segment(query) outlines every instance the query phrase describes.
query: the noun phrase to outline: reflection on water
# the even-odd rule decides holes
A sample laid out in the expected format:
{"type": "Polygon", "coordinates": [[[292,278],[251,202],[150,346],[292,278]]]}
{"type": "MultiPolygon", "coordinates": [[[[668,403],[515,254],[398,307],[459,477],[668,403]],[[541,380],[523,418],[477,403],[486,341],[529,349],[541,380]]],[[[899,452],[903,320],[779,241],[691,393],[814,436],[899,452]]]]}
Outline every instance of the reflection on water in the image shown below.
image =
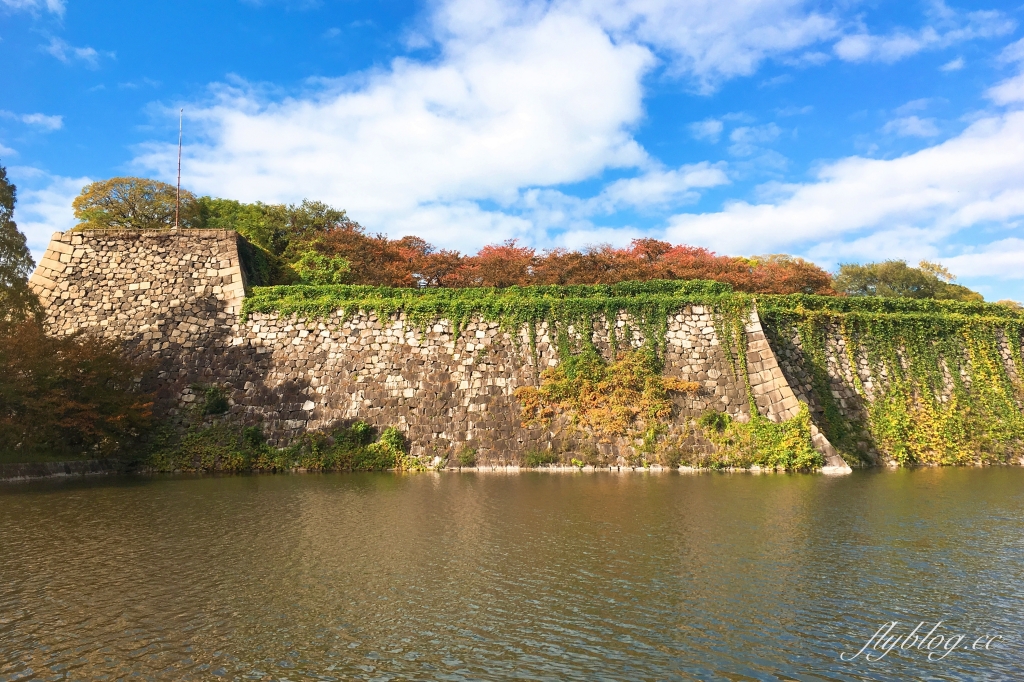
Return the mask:
{"type": "Polygon", "coordinates": [[[1023,679],[1024,472],[1016,467],[857,473],[839,478],[804,475],[553,474],[331,475],[118,479],[0,486],[0,679],[120,679],[135,676],[159,680],[503,679],[1023,679]],[[913,625],[942,619],[941,633],[967,635],[964,647],[983,634],[1002,636],[989,651],[959,650],[930,663],[922,650],[894,651],[878,662],[840,661],[840,652],[855,653],[887,619],[913,625]]]}

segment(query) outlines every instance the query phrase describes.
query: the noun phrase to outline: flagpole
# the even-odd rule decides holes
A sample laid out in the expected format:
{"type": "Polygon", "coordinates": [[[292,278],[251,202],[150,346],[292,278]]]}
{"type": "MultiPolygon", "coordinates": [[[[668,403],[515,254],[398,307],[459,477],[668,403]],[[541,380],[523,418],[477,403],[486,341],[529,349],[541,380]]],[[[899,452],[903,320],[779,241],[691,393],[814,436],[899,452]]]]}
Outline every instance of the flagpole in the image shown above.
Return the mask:
{"type": "Polygon", "coordinates": [[[174,229],[178,229],[179,225],[180,192],[181,176],[181,160],[182,138],[182,129],[183,107],[179,112],[179,133],[178,148],[177,171],[177,185],[176,194],[175,217],[174,229]]]}

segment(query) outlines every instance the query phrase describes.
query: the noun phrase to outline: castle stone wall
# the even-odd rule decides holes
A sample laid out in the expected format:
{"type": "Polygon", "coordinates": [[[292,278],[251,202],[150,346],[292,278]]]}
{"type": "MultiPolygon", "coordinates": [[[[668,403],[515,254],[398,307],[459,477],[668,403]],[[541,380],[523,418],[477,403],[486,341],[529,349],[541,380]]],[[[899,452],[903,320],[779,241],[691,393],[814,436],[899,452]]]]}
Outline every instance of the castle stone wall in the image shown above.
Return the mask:
{"type": "MultiPolygon", "coordinates": [[[[90,333],[121,340],[132,353],[158,363],[151,384],[161,412],[185,420],[201,386],[220,385],[230,397],[232,417],[246,423],[261,424],[274,444],[285,445],[303,432],[361,419],[379,427],[397,426],[405,432],[415,454],[451,455],[467,445],[478,449],[478,459],[490,463],[516,463],[528,449],[586,450],[610,462],[626,454],[629,443],[601,443],[557,422],[548,428],[524,427],[514,392],[519,386],[539,384],[541,370],[557,363],[557,352],[545,326],[540,327],[535,351],[530,349],[525,328],[516,335],[500,330],[497,324],[477,319],[457,336],[450,321],[438,320],[423,329],[408,324],[401,314],[385,319],[363,313],[344,318],[336,314],[320,320],[257,313],[244,321],[239,317],[246,287],[237,234],[228,230],[143,232],[57,232],[31,281],[46,307],[49,325],[55,334],[90,333]]],[[[678,415],[668,433],[685,448],[711,448],[688,424],[709,409],[724,411],[743,421],[750,418],[745,383],[749,379],[759,412],[778,422],[795,416],[800,406],[754,312],[746,328],[748,377],[739,377],[718,338],[709,309],[691,305],[669,318],[665,374],[702,384],[699,394],[676,397],[678,415]]],[[[822,435],[814,432],[815,443],[833,467],[846,467],[822,435]]],[[[606,329],[593,329],[596,345],[610,356],[606,329]]],[[[633,345],[641,345],[644,339],[634,331],[633,345]]],[[[621,315],[615,322],[623,327],[628,321],[621,315]]]]}

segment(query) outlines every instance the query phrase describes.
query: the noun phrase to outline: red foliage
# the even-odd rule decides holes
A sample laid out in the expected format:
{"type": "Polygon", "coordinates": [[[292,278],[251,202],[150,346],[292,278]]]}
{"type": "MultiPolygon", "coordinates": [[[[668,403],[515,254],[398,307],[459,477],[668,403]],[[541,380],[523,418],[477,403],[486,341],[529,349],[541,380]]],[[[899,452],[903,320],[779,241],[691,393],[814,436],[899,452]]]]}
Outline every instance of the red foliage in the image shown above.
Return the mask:
{"type": "Polygon", "coordinates": [[[316,239],[315,248],[329,254],[343,256],[351,262],[352,283],[392,286],[487,287],[523,286],[537,284],[600,284],[657,279],[708,279],[730,283],[736,290],[757,293],[813,293],[833,295],[830,274],[813,264],[787,255],[762,256],[749,259],[717,255],[705,248],[673,244],[649,238],[634,240],[628,248],[621,249],[603,245],[580,251],[555,249],[539,254],[532,248],[520,245],[514,240],[484,247],[474,256],[464,256],[454,251],[438,251],[422,239],[413,236],[391,241],[383,235],[366,235],[358,225],[349,223],[331,230],[316,239]]]}
{"type": "Polygon", "coordinates": [[[85,337],[50,337],[36,321],[28,321],[18,324],[0,325],[0,459],[30,455],[50,457],[92,457],[125,454],[148,427],[151,419],[151,396],[137,392],[135,380],[146,367],[125,358],[113,342],[85,337]]]}

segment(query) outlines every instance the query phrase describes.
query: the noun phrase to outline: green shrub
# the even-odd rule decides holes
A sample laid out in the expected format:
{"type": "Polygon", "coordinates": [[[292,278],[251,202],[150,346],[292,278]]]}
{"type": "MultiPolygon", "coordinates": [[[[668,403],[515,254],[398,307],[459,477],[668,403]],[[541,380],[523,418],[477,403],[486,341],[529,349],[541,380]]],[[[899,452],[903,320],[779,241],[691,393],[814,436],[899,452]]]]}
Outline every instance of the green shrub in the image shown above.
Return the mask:
{"type": "Polygon", "coordinates": [[[215,385],[204,386],[196,385],[191,388],[202,397],[202,401],[199,405],[200,411],[202,415],[218,415],[223,414],[229,411],[230,406],[226,392],[221,386],[215,385]]]}
{"type": "Polygon", "coordinates": [[[523,461],[525,466],[532,468],[548,464],[553,464],[559,462],[559,457],[553,452],[548,450],[530,449],[525,453],[523,461]]]}
{"type": "Polygon", "coordinates": [[[460,450],[457,457],[460,467],[475,467],[477,459],[477,449],[467,445],[460,450]]]}
{"type": "Polygon", "coordinates": [[[755,466],[771,469],[793,470],[819,468],[824,465],[824,458],[812,445],[810,427],[810,414],[803,403],[797,416],[785,422],[777,423],[756,413],[747,423],[742,423],[721,412],[707,412],[698,421],[706,436],[716,447],[716,451],[711,457],[699,458],[695,464],[699,466],[713,468],[730,467],[747,468],[755,466]]]}
{"type": "Polygon", "coordinates": [[[708,411],[698,420],[698,424],[704,429],[721,433],[728,427],[732,420],[728,415],[722,412],[714,411],[708,411]]]}
{"type": "Polygon", "coordinates": [[[160,447],[143,463],[159,471],[232,472],[257,471],[288,471],[298,468],[317,471],[377,471],[398,468],[416,468],[406,456],[401,432],[393,428],[386,429],[374,443],[374,430],[367,423],[359,421],[347,427],[340,427],[327,432],[312,432],[304,434],[289,447],[278,449],[269,445],[259,426],[242,427],[223,422],[202,428],[195,428],[176,441],[160,447]]]}

